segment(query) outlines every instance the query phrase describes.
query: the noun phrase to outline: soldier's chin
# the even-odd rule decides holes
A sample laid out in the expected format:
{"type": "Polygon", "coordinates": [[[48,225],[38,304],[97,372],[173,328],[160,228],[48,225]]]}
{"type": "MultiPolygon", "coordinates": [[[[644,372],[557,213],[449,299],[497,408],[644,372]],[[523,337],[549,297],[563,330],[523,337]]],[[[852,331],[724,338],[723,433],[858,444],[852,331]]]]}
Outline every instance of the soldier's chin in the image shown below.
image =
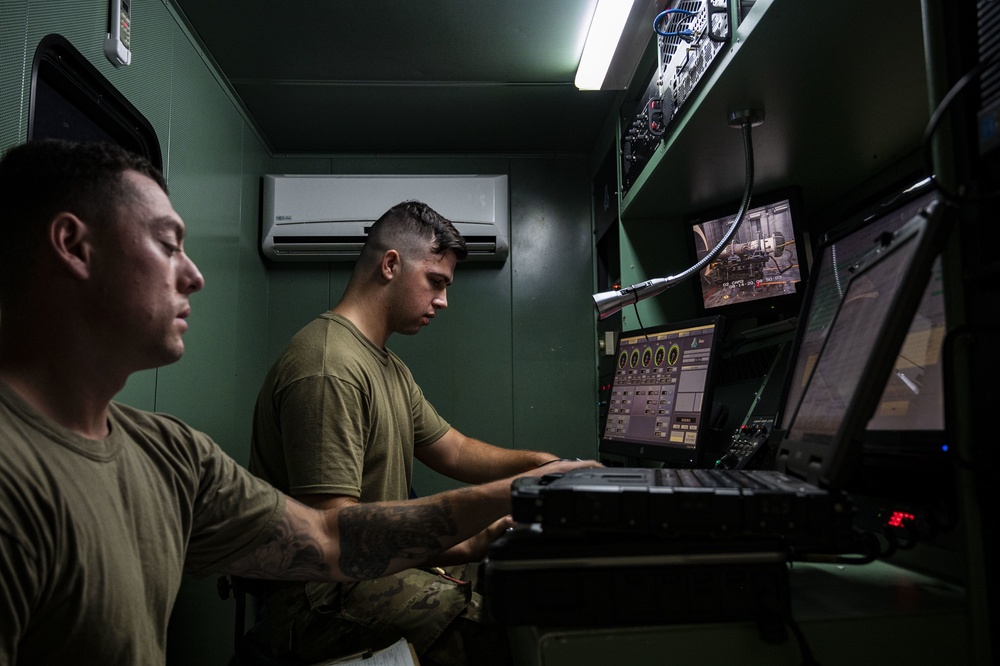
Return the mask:
{"type": "Polygon", "coordinates": [[[186,348],[182,342],[179,342],[164,351],[162,360],[158,365],[162,366],[174,363],[180,360],[183,356],[186,348]]]}

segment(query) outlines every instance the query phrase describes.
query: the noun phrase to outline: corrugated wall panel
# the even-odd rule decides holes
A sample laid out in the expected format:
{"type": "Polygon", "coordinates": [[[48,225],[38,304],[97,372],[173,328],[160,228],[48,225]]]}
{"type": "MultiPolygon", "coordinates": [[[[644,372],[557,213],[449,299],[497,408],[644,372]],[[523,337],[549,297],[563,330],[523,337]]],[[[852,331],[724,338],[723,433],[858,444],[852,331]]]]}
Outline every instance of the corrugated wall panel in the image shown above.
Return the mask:
{"type": "Polygon", "coordinates": [[[0,28],[2,35],[0,42],[0,152],[20,142],[26,133],[26,102],[22,104],[26,97],[24,93],[25,83],[24,72],[31,65],[26,42],[27,18],[28,12],[26,3],[12,0],[0,0],[0,28]]]}
{"type": "Polygon", "coordinates": [[[147,1],[139,3],[132,2],[132,60],[129,66],[115,69],[102,54],[102,70],[120,91],[150,122],[157,134],[164,159],[164,173],[169,178],[169,165],[167,159],[170,130],[171,97],[173,70],[171,64],[179,30],[172,16],[161,3],[147,1]]]}

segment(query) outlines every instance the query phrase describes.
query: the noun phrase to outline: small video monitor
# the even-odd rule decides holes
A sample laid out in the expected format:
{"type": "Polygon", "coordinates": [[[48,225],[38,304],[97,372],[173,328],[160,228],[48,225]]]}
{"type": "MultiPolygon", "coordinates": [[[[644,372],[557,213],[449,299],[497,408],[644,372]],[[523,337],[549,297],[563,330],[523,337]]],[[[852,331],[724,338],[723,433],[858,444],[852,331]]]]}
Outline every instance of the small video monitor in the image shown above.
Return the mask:
{"type": "Polygon", "coordinates": [[[695,467],[701,465],[712,406],[713,375],[722,335],[722,318],[717,316],[621,333],[616,349],[616,364],[609,400],[609,406],[599,449],[601,453],[624,457],[626,466],[635,466],[643,460],[675,467],[695,467]]]}
{"type": "MultiPolygon", "coordinates": [[[[801,216],[797,189],[789,189],[753,197],[748,210],[736,233],[713,260],[699,273],[697,303],[703,315],[722,314],[728,318],[755,317],[765,323],[796,315],[801,305],[801,284],[806,278],[806,253],[802,235],[803,222],[801,216]]],[[[735,203],[724,208],[702,213],[689,220],[689,235],[695,261],[700,261],[718,246],[737,219],[739,204],[735,203]]]]}

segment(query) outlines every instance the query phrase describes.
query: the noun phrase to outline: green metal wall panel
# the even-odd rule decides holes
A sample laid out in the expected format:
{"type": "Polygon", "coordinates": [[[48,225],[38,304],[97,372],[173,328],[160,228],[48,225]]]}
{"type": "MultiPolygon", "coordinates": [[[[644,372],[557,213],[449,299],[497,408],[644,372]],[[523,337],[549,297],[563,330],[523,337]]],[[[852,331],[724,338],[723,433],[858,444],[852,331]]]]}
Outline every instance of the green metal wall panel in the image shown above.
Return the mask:
{"type": "Polygon", "coordinates": [[[268,334],[268,357],[271,362],[278,357],[292,336],[307,323],[330,307],[333,296],[330,281],[330,267],[324,264],[291,263],[286,265],[273,265],[269,267],[268,286],[269,291],[267,328],[268,334]]]}
{"type": "MultiPolygon", "coordinates": [[[[132,104],[143,114],[153,127],[159,139],[161,151],[164,158],[164,172],[169,178],[168,149],[167,143],[170,137],[171,99],[174,69],[170,66],[177,43],[178,31],[175,21],[162,2],[132,3],[132,62],[126,67],[114,68],[101,52],[87,55],[100,59],[99,69],[132,104]]],[[[107,2],[90,3],[100,7],[104,14],[108,11],[107,2]]]]}
{"type": "MultiPolygon", "coordinates": [[[[671,222],[640,220],[626,223],[620,236],[621,279],[623,286],[639,283],[649,279],[677,274],[694,263],[684,233],[683,221],[675,220],[671,222]]],[[[696,280],[688,280],[656,296],[622,310],[622,330],[627,331],[692,318],[696,315],[696,280]]]]}
{"type": "Polygon", "coordinates": [[[266,150],[249,130],[244,126],[243,140],[239,233],[238,272],[236,318],[233,341],[237,352],[234,379],[236,384],[233,438],[226,449],[240,464],[246,464],[249,456],[253,409],[258,387],[262,382],[268,368],[266,324],[268,300],[268,273],[259,253],[259,189],[260,175],[269,169],[270,159],[266,150]]]}
{"type": "Polygon", "coordinates": [[[26,61],[30,61],[26,41],[28,6],[23,0],[0,0],[0,152],[22,141],[26,130],[26,105],[22,106],[26,61]]]}
{"type": "Polygon", "coordinates": [[[512,163],[512,233],[511,237],[514,407],[514,439],[518,447],[547,450],[565,457],[595,457],[597,442],[596,327],[591,298],[593,279],[593,244],[589,169],[586,160],[519,160],[512,163]]]}
{"type": "Polygon", "coordinates": [[[149,411],[155,410],[156,396],[157,369],[150,369],[144,371],[133,373],[128,379],[126,384],[120,392],[114,397],[116,401],[149,411]]]}
{"type": "Polygon", "coordinates": [[[174,60],[174,85],[171,97],[171,132],[165,161],[170,163],[169,185],[174,206],[187,225],[186,251],[198,265],[205,279],[205,289],[191,297],[190,330],[185,335],[186,353],[179,362],[159,369],[156,410],[177,414],[197,428],[205,431],[226,447],[234,439],[237,351],[234,344],[239,271],[241,194],[242,181],[242,119],[203,62],[192,50],[183,48],[186,37],[178,32],[174,60]]]}

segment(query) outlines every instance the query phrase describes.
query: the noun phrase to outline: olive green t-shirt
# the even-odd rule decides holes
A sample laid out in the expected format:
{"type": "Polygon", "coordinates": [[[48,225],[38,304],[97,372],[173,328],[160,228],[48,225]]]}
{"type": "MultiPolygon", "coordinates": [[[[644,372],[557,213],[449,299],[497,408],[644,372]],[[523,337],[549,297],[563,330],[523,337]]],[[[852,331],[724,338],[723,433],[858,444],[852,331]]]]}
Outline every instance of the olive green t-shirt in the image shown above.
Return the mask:
{"type": "Polygon", "coordinates": [[[267,375],[256,404],[249,469],[288,494],[335,494],[358,498],[363,502],[407,499],[411,482],[413,449],[432,443],[446,433],[450,425],[431,407],[402,360],[391,351],[374,346],[349,320],[328,311],[299,330],[267,375]]]}
{"type": "Polygon", "coordinates": [[[243,469],[205,435],[166,415],[153,414],[112,402],[109,411],[110,436],[100,442],[79,437],[36,412],[0,382],[0,664],[134,665],[164,663],[167,625],[184,570],[199,576],[214,571],[265,542],[284,512],[284,496],[243,469]]]}

